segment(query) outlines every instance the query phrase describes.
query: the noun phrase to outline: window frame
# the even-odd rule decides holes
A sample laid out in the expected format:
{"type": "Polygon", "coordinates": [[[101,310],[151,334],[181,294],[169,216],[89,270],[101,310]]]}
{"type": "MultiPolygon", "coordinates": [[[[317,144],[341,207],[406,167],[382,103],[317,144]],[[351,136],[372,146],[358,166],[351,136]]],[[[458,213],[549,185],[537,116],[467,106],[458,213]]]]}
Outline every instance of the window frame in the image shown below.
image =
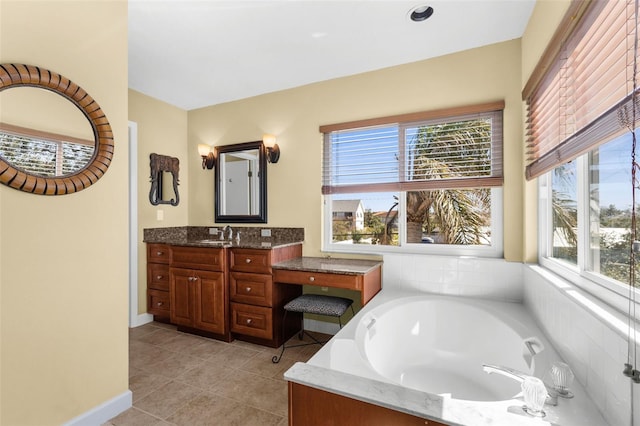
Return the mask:
{"type": "Polygon", "coordinates": [[[470,256],[494,258],[503,258],[503,187],[492,187],[491,192],[491,228],[492,242],[491,246],[471,245],[466,246],[460,245],[413,243],[406,243],[406,216],[405,212],[406,196],[406,191],[396,192],[399,196],[398,211],[398,234],[399,246],[383,245],[353,244],[349,245],[332,243],[332,215],[331,194],[323,195],[323,235],[321,252],[374,254],[393,253],[423,254],[457,256],[470,256]]]}
{"type": "Polygon", "coordinates": [[[324,126],[320,126],[320,131],[323,135],[323,231],[321,251],[326,252],[378,254],[383,253],[415,253],[458,256],[473,256],[499,258],[503,257],[503,163],[504,138],[504,100],[485,104],[370,119],[324,126]],[[499,113],[499,128],[492,129],[491,159],[492,171],[491,176],[472,178],[463,178],[466,182],[460,186],[461,179],[413,181],[409,183],[367,184],[353,185],[353,194],[360,193],[359,189],[367,186],[374,187],[378,186],[374,192],[398,194],[398,245],[340,244],[333,242],[332,228],[333,211],[332,206],[333,194],[347,194],[351,192],[334,192],[327,183],[327,168],[331,158],[326,149],[331,132],[342,130],[354,130],[383,125],[398,125],[398,148],[402,153],[405,144],[404,131],[409,127],[425,124],[435,124],[434,121],[454,122],[458,119],[465,120],[471,115],[478,114],[496,117],[495,113],[499,113]],[[406,220],[406,193],[411,191],[433,189],[457,189],[489,188],[491,193],[491,245],[461,245],[414,243],[407,243],[406,220]],[[495,144],[495,137],[499,138],[499,143],[495,144]],[[426,183],[422,188],[419,183],[426,183]]]}
{"type": "MultiPolygon", "coordinates": [[[[627,284],[591,271],[589,261],[589,245],[590,237],[588,224],[590,219],[589,197],[589,173],[588,152],[576,158],[577,186],[576,196],[578,221],[577,232],[578,243],[577,248],[577,265],[572,265],[552,257],[552,191],[551,178],[552,170],[538,177],[538,263],[545,268],[556,274],[611,306],[621,312],[627,312],[629,303],[629,288],[627,284]]],[[[635,289],[636,294],[640,295],[639,289],[635,289]]]]}

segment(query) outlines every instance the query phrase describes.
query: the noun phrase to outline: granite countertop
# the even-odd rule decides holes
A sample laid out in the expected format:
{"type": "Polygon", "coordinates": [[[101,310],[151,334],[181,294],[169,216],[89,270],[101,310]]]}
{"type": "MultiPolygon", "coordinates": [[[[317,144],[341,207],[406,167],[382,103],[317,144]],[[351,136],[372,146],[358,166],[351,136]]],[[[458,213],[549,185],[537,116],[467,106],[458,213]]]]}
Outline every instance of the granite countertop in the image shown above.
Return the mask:
{"type": "Polygon", "coordinates": [[[178,246],[205,247],[210,248],[235,248],[258,249],[270,249],[283,247],[291,245],[301,244],[301,241],[274,240],[268,241],[243,240],[237,241],[233,241],[209,239],[201,240],[179,239],[173,239],[169,240],[144,240],[145,243],[160,243],[178,246]]]}
{"type": "Polygon", "coordinates": [[[324,272],[336,274],[355,275],[365,274],[374,269],[382,265],[382,261],[354,259],[341,259],[322,257],[300,257],[275,264],[271,267],[275,270],[278,269],[295,270],[311,272],[324,272]]]}
{"type": "Polygon", "coordinates": [[[144,230],[143,243],[156,243],[180,246],[185,246],[215,248],[271,249],[304,243],[304,231],[300,228],[269,228],[272,237],[262,237],[260,232],[261,228],[251,227],[233,227],[233,240],[221,240],[217,234],[211,234],[210,229],[219,229],[215,227],[198,227],[187,226],[183,227],[153,228],[144,230]],[[241,238],[235,238],[239,231],[241,238]]]}

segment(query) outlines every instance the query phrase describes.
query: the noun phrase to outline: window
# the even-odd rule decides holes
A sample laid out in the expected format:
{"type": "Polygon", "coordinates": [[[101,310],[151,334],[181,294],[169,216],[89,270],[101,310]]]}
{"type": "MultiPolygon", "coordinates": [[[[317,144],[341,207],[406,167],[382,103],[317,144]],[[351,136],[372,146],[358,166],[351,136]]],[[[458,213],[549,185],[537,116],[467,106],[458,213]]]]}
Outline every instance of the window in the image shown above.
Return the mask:
{"type": "Polygon", "coordinates": [[[541,263],[573,281],[583,277],[623,295],[628,294],[629,262],[629,252],[631,233],[631,168],[630,163],[631,135],[624,134],[575,159],[554,169],[541,179],[541,263]]]}
{"type": "Polygon", "coordinates": [[[554,170],[551,175],[551,228],[550,226],[552,249],[551,256],[573,266],[577,265],[577,179],[576,161],[562,165],[554,170]]]}
{"type": "Polygon", "coordinates": [[[525,87],[523,96],[527,103],[528,162],[526,173],[528,179],[539,177],[540,197],[539,229],[540,263],[621,309],[627,308],[624,298],[629,295],[629,283],[632,195],[632,130],[637,134],[638,92],[633,76],[638,58],[634,43],[637,33],[634,2],[573,2],[552,43],[547,50],[552,56],[545,55],[525,87]]]}
{"type": "Polygon", "coordinates": [[[72,174],[84,168],[93,158],[95,147],[94,141],[86,141],[70,137],[39,132],[35,132],[31,130],[5,124],[0,124],[0,156],[17,168],[37,176],[50,177],[68,175],[72,174]]]}
{"type": "Polygon", "coordinates": [[[325,225],[324,246],[325,250],[366,252],[383,250],[408,251],[433,251],[445,254],[466,254],[502,256],[501,207],[502,163],[502,111],[504,104],[500,102],[481,106],[392,117],[320,127],[324,135],[323,190],[325,197],[325,225]]]}
{"type": "Polygon", "coordinates": [[[588,167],[589,209],[585,209],[589,212],[588,238],[590,242],[587,263],[589,270],[620,282],[628,283],[629,265],[629,252],[631,232],[631,209],[632,201],[630,185],[631,179],[630,161],[631,143],[631,136],[627,134],[591,152],[587,157],[588,167]],[[630,165],[626,168],[620,166],[630,165]]]}

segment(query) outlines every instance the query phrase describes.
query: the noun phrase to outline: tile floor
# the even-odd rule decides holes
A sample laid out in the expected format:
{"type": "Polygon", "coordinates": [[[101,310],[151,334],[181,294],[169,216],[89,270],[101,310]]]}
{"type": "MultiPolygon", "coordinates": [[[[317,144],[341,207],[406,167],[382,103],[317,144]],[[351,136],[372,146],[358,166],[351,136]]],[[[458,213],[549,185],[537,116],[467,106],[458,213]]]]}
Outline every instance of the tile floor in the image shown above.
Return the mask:
{"type": "Polygon", "coordinates": [[[306,361],[320,348],[319,344],[287,349],[279,364],[273,364],[271,358],[280,350],[238,341],[227,343],[180,332],[173,326],[154,322],[130,330],[129,355],[129,386],[133,394],[133,407],[102,426],[161,426],[236,425],[240,426],[261,425],[287,426],[287,385],[282,374],[297,361],[306,361]]]}

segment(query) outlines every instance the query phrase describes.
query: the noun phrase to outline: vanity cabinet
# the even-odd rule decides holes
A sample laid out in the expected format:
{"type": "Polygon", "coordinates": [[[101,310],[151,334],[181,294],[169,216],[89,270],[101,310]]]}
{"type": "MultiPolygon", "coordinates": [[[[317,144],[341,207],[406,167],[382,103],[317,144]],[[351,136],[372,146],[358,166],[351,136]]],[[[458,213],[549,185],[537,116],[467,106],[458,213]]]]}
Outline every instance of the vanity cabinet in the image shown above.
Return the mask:
{"type": "Polygon", "coordinates": [[[398,426],[447,426],[446,424],[433,420],[423,418],[369,403],[289,381],[288,385],[289,397],[289,426],[320,426],[328,424],[360,425],[383,426],[391,425],[398,426]]]}
{"type": "Polygon", "coordinates": [[[273,347],[278,347],[299,330],[302,316],[298,314],[288,314],[283,328],[284,305],[303,292],[300,284],[274,283],[272,265],[302,256],[302,243],[263,248],[229,247],[206,247],[184,244],[147,243],[147,278],[148,312],[154,315],[154,320],[176,324],[179,330],[227,341],[235,338],[273,347]]]}
{"type": "Polygon", "coordinates": [[[287,324],[283,331],[284,304],[301,294],[302,286],[282,284],[274,285],[272,274],[272,265],[282,261],[301,256],[302,248],[300,244],[270,249],[254,249],[232,248],[229,252],[229,271],[231,323],[230,328],[235,338],[273,347],[278,347],[299,330],[300,315],[292,314],[287,315],[287,324]]]}
{"type": "Polygon", "coordinates": [[[169,280],[170,246],[163,244],[147,244],[147,301],[148,313],[154,315],[154,320],[167,323],[170,319],[170,311],[169,280]]]}
{"type": "Polygon", "coordinates": [[[225,296],[224,273],[216,272],[171,268],[171,323],[220,334],[225,334],[225,296]]]}
{"type": "Polygon", "coordinates": [[[228,322],[228,295],[225,275],[226,249],[173,246],[171,250],[171,256],[169,273],[170,279],[170,321],[186,331],[197,333],[229,341],[230,337],[228,322]]]}

